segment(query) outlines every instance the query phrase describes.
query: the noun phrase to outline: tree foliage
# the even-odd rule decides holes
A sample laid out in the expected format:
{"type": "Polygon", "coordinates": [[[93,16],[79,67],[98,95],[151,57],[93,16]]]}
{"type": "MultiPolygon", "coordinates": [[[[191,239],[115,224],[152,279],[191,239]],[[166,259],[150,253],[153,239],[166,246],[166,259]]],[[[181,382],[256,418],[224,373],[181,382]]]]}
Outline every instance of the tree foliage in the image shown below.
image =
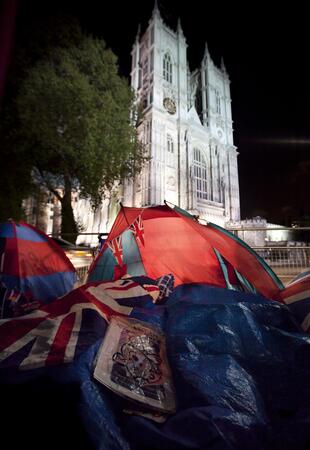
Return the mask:
{"type": "Polygon", "coordinates": [[[37,175],[45,185],[62,203],[62,232],[76,232],[71,204],[72,189],[78,189],[80,195],[90,199],[94,207],[98,206],[106,192],[111,190],[115,182],[126,176],[130,177],[140,170],[145,159],[142,145],[138,140],[135,125],[129,120],[133,105],[133,95],[126,81],[119,76],[116,56],[105,46],[104,42],[89,36],[81,36],[78,42],[66,47],[53,47],[45,59],[40,59],[36,64],[28,69],[16,100],[24,146],[31,155],[31,159],[37,175]]]}
{"type": "Polygon", "coordinates": [[[23,217],[22,201],[32,193],[36,196],[37,187],[32,178],[33,165],[32,150],[25,141],[23,132],[16,106],[16,100],[23,81],[27,77],[29,69],[38,61],[53,52],[55,46],[64,48],[68,46],[78,44],[83,36],[77,21],[73,18],[68,16],[32,17],[28,16],[26,21],[17,21],[17,32],[14,40],[15,44],[11,57],[10,69],[5,87],[4,97],[0,106],[0,165],[2,169],[0,180],[0,221],[5,221],[9,216],[17,220],[23,217]]]}

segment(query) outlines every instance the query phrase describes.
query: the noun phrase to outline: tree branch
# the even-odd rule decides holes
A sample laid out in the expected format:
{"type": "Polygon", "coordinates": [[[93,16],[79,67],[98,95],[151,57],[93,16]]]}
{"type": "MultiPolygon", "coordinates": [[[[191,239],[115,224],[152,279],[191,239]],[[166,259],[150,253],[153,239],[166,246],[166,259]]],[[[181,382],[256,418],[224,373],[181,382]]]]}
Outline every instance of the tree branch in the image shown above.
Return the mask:
{"type": "Polygon", "coordinates": [[[61,202],[62,202],[62,198],[63,199],[59,193],[46,178],[44,175],[44,171],[39,167],[37,165],[37,169],[42,179],[42,180],[45,184],[48,190],[61,202]]]}

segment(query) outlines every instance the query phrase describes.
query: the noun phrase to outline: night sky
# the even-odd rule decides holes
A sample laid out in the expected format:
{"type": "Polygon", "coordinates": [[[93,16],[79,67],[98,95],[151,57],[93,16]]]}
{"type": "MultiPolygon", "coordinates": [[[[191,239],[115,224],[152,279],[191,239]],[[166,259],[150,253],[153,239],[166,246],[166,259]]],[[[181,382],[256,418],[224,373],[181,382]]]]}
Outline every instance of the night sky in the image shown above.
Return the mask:
{"type": "MultiPolygon", "coordinates": [[[[192,0],[183,4],[177,1],[159,0],[158,4],[163,18],[168,25],[175,29],[179,15],[188,46],[188,56],[192,70],[198,66],[203,56],[205,41],[215,63],[219,66],[222,55],[231,81],[232,111],[234,126],[234,141],[239,153],[239,170],[241,213],[243,219],[259,215],[273,222],[289,225],[292,220],[310,217],[309,186],[310,164],[310,94],[309,43],[306,7],[296,2],[286,5],[282,2],[272,10],[267,2],[250,2],[241,10],[236,10],[235,2],[224,3],[192,0]]],[[[72,1],[43,1],[24,0],[19,8],[19,21],[26,20],[27,16],[38,14],[52,14],[57,11],[69,13],[78,17],[83,28],[94,35],[103,38],[119,58],[121,75],[129,77],[130,67],[130,53],[139,23],[145,28],[153,10],[154,0],[115,1],[111,2],[87,0],[80,5],[72,1]]]]}

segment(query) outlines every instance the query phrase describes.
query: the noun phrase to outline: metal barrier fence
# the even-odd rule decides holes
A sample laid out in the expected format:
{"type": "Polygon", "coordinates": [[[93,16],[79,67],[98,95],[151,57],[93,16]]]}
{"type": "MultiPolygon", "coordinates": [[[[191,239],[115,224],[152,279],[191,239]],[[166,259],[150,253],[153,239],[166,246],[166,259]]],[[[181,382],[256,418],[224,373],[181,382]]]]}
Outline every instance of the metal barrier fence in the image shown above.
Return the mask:
{"type": "MultiPolygon", "coordinates": [[[[262,221],[259,219],[254,226],[245,225],[241,226],[228,228],[231,232],[243,240],[264,259],[282,281],[285,284],[292,280],[296,275],[310,268],[310,227],[304,226],[283,227],[278,225],[271,225],[266,223],[261,226],[262,221]]],[[[255,223],[255,220],[249,222],[255,223]]]]}
{"type": "Polygon", "coordinates": [[[310,268],[310,246],[296,247],[281,247],[252,247],[266,262],[273,270],[285,285],[287,283],[298,274],[310,268]]]}

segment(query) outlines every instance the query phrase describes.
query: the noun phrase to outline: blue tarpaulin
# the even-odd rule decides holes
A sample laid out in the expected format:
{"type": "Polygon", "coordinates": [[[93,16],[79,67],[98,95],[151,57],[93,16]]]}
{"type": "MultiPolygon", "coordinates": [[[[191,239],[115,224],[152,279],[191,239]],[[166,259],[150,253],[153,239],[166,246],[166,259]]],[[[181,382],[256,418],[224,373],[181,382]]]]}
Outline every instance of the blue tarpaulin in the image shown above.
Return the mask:
{"type": "Polygon", "coordinates": [[[166,335],[168,357],[176,390],[177,412],[160,424],[139,416],[129,416],[123,412],[125,400],[113,393],[93,378],[94,359],[106,328],[106,322],[94,311],[89,311],[88,317],[81,329],[81,339],[84,349],[72,363],[27,371],[1,370],[2,395],[1,407],[4,418],[1,425],[3,443],[9,439],[11,448],[54,448],[113,449],[179,449],[298,450],[309,448],[310,440],[310,336],[303,333],[289,309],[284,305],[260,296],[197,284],[177,286],[164,306],[150,304],[133,310],[131,316],[161,326],[166,335]]]}

